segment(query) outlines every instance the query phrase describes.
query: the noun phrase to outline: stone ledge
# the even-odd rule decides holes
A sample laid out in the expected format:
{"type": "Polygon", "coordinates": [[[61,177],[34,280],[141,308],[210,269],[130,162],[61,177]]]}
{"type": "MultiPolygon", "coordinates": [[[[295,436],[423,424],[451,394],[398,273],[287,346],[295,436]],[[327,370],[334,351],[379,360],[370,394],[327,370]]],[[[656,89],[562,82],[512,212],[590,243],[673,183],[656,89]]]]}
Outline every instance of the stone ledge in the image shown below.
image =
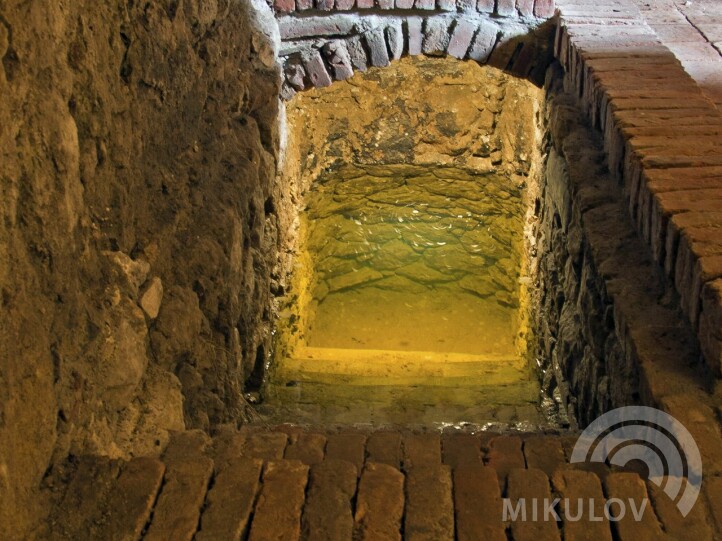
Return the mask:
{"type": "Polygon", "coordinates": [[[713,284],[722,277],[722,191],[722,144],[719,139],[722,116],[712,102],[708,100],[672,53],[663,46],[652,29],[646,25],[630,3],[616,3],[622,11],[600,10],[591,3],[579,1],[560,2],[555,54],[566,70],[565,86],[582,98],[583,105],[593,124],[602,130],[612,173],[624,187],[630,213],[640,233],[651,249],[658,264],[664,269],[680,298],[680,305],[697,334],[706,363],[720,378],[720,352],[722,348],[722,328],[717,314],[722,310],[722,302],[713,284]]]}

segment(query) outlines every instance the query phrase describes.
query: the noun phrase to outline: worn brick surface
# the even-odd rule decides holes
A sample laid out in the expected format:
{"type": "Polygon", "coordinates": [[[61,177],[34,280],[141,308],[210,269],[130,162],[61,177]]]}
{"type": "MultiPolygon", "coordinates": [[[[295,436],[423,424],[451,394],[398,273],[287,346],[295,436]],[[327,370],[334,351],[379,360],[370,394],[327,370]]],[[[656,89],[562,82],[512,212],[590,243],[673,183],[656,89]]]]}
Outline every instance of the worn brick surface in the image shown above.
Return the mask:
{"type": "Polygon", "coordinates": [[[547,476],[551,478],[556,470],[566,466],[566,457],[560,441],[558,437],[548,436],[532,436],[524,439],[523,451],[526,461],[527,467],[538,469],[544,472],[547,476]]]}
{"type": "Polygon", "coordinates": [[[515,1],[513,0],[496,0],[496,11],[498,15],[503,16],[512,16],[516,14],[515,1]]]}
{"type": "Polygon", "coordinates": [[[473,40],[468,53],[469,58],[480,63],[485,63],[492,52],[497,39],[497,31],[495,27],[488,23],[482,22],[473,40]]]}
{"type": "Polygon", "coordinates": [[[369,31],[364,34],[368,48],[370,65],[377,67],[383,67],[389,65],[389,57],[384,32],[382,28],[369,31]]]}
{"type": "Polygon", "coordinates": [[[407,17],[404,26],[406,35],[408,54],[411,56],[416,56],[422,53],[423,34],[422,30],[423,20],[421,17],[407,17]]]}
{"type": "Polygon", "coordinates": [[[559,526],[553,513],[546,510],[554,508],[550,505],[545,509],[544,502],[553,502],[549,478],[542,470],[533,469],[512,469],[509,473],[507,495],[513,508],[518,508],[519,502],[524,502],[524,509],[516,519],[511,521],[511,528],[512,536],[515,541],[556,541],[560,540],[559,526]]]}
{"type": "Polygon", "coordinates": [[[356,492],[358,474],[355,466],[349,462],[338,460],[327,460],[311,467],[306,502],[303,514],[302,529],[302,539],[310,541],[334,541],[342,539],[351,539],[353,530],[352,500],[356,492]]]}
{"type": "Polygon", "coordinates": [[[619,538],[643,541],[674,539],[665,534],[662,530],[650,504],[644,481],[635,473],[611,473],[604,482],[606,496],[610,499],[620,499],[623,503],[624,516],[619,505],[610,505],[609,511],[611,516],[620,518],[612,523],[619,538]],[[640,517],[635,516],[633,511],[632,506],[640,512],[640,517]]]}
{"type": "Polygon", "coordinates": [[[406,471],[412,468],[417,467],[433,466],[441,464],[441,439],[438,433],[431,432],[419,434],[407,433],[403,435],[403,466],[406,471]]]}
{"type": "Polygon", "coordinates": [[[138,539],[149,518],[163,479],[165,465],[157,459],[146,457],[134,458],[125,465],[108,496],[103,514],[103,519],[93,531],[93,538],[111,541],[126,541],[138,539]]]}
{"type": "Polygon", "coordinates": [[[309,467],[298,461],[285,460],[267,462],[263,470],[263,482],[260,494],[256,504],[249,536],[249,541],[261,541],[270,539],[279,540],[293,540],[300,539],[301,515],[304,502],[309,467]]]}
{"type": "Polygon", "coordinates": [[[404,476],[396,469],[385,464],[377,463],[369,463],[365,467],[360,479],[357,497],[355,520],[354,539],[371,541],[376,540],[401,540],[401,525],[404,508],[404,476]]]}
{"type": "Polygon", "coordinates": [[[456,24],[452,32],[447,51],[449,55],[459,59],[465,58],[473,38],[476,31],[477,25],[473,22],[461,19],[456,24]]]}
{"type": "Polygon", "coordinates": [[[501,494],[495,469],[486,466],[466,462],[454,468],[453,475],[456,528],[457,541],[477,541],[483,539],[489,541],[506,541],[505,526],[503,522],[501,494]]]}
{"type": "Polygon", "coordinates": [[[343,432],[336,434],[332,434],[328,436],[326,448],[326,458],[344,460],[354,464],[360,473],[363,467],[365,456],[365,448],[367,437],[365,434],[353,432],[343,432]]]}
{"type": "Polygon", "coordinates": [[[442,438],[442,449],[443,463],[455,467],[464,464],[481,464],[482,460],[481,446],[479,438],[473,434],[459,433],[445,433],[442,438]]]}
{"type": "Polygon", "coordinates": [[[454,518],[451,470],[449,466],[438,465],[413,468],[409,470],[406,476],[406,503],[404,527],[404,538],[409,541],[454,541],[454,518]]]}
{"type": "Polygon", "coordinates": [[[188,541],[192,540],[198,526],[201,509],[207,492],[209,481],[213,472],[213,461],[201,454],[202,445],[195,447],[194,452],[186,448],[182,453],[176,445],[174,452],[164,454],[166,471],[162,490],[154,508],[152,523],[143,539],[149,541],[188,541]]]}
{"type": "Polygon", "coordinates": [[[399,432],[385,431],[378,431],[371,434],[368,438],[366,445],[366,462],[377,462],[386,464],[398,469],[400,468],[402,459],[401,442],[401,435],[399,432]]]}
{"type": "Polygon", "coordinates": [[[509,472],[515,468],[525,468],[526,464],[522,449],[522,439],[518,436],[510,436],[504,435],[491,440],[489,451],[484,461],[491,467],[495,469],[499,477],[500,483],[503,485],[509,472]]]}
{"type": "Polygon", "coordinates": [[[220,539],[239,539],[247,531],[249,519],[256,497],[262,465],[262,461],[258,459],[244,458],[236,458],[229,461],[224,469],[216,474],[213,486],[208,493],[200,522],[200,530],[194,538],[198,541],[214,541],[220,539]]]}
{"type": "Polygon", "coordinates": [[[288,439],[288,435],[282,432],[261,430],[253,430],[248,433],[243,448],[242,455],[251,458],[257,458],[265,460],[275,460],[283,458],[288,439]]]}
{"type": "MultiPolygon", "coordinates": [[[[714,538],[714,527],[712,518],[707,516],[707,507],[702,494],[692,508],[687,516],[683,517],[675,502],[659,487],[650,481],[647,481],[647,490],[654,514],[663,527],[665,532],[673,539],[709,540],[714,538]]],[[[703,479],[702,492],[704,493],[711,478],[703,479]]],[[[662,486],[669,480],[664,477],[662,486]]]]}
{"type": "Polygon", "coordinates": [[[328,86],[333,82],[329,74],[319,50],[315,50],[304,55],[303,62],[305,70],[313,85],[320,88],[328,86]]]}
{"type": "Polygon", "coordinates": [[[298,460],[307,465],[312,465],[321,462],[324,458],[326,443],[327,439],[325,435],[317,433],[307,433],[303,432],[289,437],[289,443],[286,448],[284,458],[292,460],[298,460]]]}
{"type": "Polygon", "coordinates": [[[612,541],[612,537],[609,522],[604,516],[604,506],[605,500],[599,478],[591,472],[572,470],[558,470],[553,478],[553,484],[555,491],[561,495],[560,514],[564,523],[564,541],[592,540],[612,541]],[[593,502],[591,514],[589,502],[593,502]],[[581,519],[573,520],[581,515],[581,519]],[[571,518],[565,520],[566,515],[571,518]],[[598,516],[601,520],[596,520],[598,516]]]}

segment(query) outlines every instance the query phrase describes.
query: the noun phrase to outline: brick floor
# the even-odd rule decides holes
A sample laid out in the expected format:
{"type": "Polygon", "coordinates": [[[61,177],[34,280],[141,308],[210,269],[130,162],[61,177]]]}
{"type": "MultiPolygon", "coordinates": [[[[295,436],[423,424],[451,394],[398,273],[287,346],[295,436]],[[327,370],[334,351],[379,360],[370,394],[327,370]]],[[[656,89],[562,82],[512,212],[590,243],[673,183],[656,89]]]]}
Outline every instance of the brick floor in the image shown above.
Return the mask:
{"type": "MultiPolygon", "coordinates": [[[[255,458],[259,447],[240,444],[231,431],[223,431],[211,443],[193,433],[175,433],[163,459],[141,458],[126,462],[97,457],[82,457],[51,515],[50,540],[120,539],[179,540],[271,539],[320,541],[397,539],[439,541],[517,540],[546,541],[585,539],[604,540],[685,539],[706,540],[722,534],[722,515],[719,510],[720,477],[706,479],[701,497],[686,518],[681,516],[674,502],[649,481],[646,485],[636,473],[620,472],[606,465],[583,467],[568,464],[568,457],[577,435],[532,434],[521,438],[516,434],[418,433],[387,430],[367,433],[355,428],[327,434],[297,428],[289,438],[293,444],[313,434],[312,466],[295,459],[255,458]],[[606,521],[603,510],[608,498],[633,499],[638,509],[648,499],[641,522],[631,520],[631,508],[621,522],[606,521]],[[397,450],[399,441],[402,449],[403,463],[399,467],[373,460],[368,446],[397,450]],[[360,472],[352,461],[332,457],[318,443],[324,439],[335,442],[330,450],[333,455],[362,456],[360,472]],[[526,500],[526,520],[505,513],[519,505],[520,500],[526,500]],[[584,498],[581,520],[569,520],[562,512],[568,507],[573,519],[579,509],[578,498],[584,498]],[[544,502],[562,515],[559,523],[551,513],[546,521],[544,502]],[[509,468],[501,481],[497,471],[484,461],[509,468]],[[588,498],[593,497],[593,520],[588,516],[588,498]],[[441,440],[448,463],[442,465],[441,440]]],[[[286,428],[271,429],[248,427],[241,432],[241,441],[280,441],[291,432],[286,428]]]]}

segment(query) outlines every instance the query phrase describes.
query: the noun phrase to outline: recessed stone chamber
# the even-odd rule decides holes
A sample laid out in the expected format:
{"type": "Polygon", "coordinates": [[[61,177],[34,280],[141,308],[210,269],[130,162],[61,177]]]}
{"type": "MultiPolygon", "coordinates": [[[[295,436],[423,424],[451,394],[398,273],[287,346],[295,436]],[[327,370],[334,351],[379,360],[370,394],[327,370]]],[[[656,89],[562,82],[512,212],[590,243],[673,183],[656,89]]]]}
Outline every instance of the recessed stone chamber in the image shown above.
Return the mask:
{"type": "Polygon", "coordinates": [[[295,187],[299,205],[290,294],[281,300],[274,364],[261,413],[274,419],[308,423],[369,422],[380,424],[509,423],[537,425],[546,422],[537,409],[540,390],[534,368],[534,337],[530,326],[533,243],[531,239],[541,160],[541,134],[538,124],[542,90],[491,67],[439,58],[407,58],[382,70],[373,69],[346,82],[298,95],[287,106],[288,143],[281,182],[295,187]]]}

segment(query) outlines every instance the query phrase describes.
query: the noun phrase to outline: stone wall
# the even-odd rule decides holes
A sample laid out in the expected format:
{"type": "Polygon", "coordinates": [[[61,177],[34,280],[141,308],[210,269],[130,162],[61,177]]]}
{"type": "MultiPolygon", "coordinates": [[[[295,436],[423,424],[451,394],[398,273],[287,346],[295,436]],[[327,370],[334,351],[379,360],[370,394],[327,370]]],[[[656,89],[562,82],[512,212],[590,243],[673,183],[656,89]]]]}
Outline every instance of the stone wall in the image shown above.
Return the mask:
{"type": "Polygon", "coordinates": [[[338,1],[328,0],[275,0],[274,7],[278,17],[282,43],[280,53],[285,79],[281,95],[288,100],[298,91],[330,85],[334,80],[344,80],[352,77],[355,71],[365,71],[370,67],[383,67],[405,55],[451,56],[460,59],[468,59],[509,71],[520,78],[529,77],[540,85],[551,56],[549,44],[551,25],[543,22],[554,14],[554,0],[440,0],[382,0],[338,1]]]}
{"type": "Polygon", "coordinates": [[[52,462],[69,454],[96,453],[117,456],[160,451],[170,430],[243,418],[243,384],[268,345],[270,278],[275,265],[284,204],[274,175],[278,141],[276,123],[280,82],[272,37],[254,29],[264,17],[236,0],[142,2],[1,2],[0,7],[0,164],[1,215],[0,244],[0,530],[22,531],[36,511],[34,493],[52,462]]]}
{"type": "Polygon", "coordinates": [[[541,197],[537,204],[539,223],[535,232],[539,282],[537,286],[536,311],[540,361],[543,370],[544,384],[570,419],[572,426],[584,427],[599,415],[613,408],[633,404],[642,404],[659,407],[667,397],[687,394],[702,403],[706,400],[703,389],[711,390],[711,383],[699,361],[699,350],[693,330],[680,314],[676,297],[670,293],[664,274],[628,216],[624,195],[609,169],[601,134],[591,129],[576,97],[561,92],[562,70],[558,68],[549,73],[546,118],[549,144],[541,197]]]}
{"type": "MultiPolygon", "coordinates": [[[[489,179],[487,194],[478,179],[466,190],[482,200],[475,205],[501,206],[497,198],[515,198],[517,210],[505,214],[496,221],[506,227],[497,233],[507,254],[524,254],[521,231],[527,222],[525,211],[536,196],[539,135],[535,127],[542,92],[529,82],[512,77],[495,68],[449,59],[423,58],[405,58],[386,69],[373,69],[352,80],[339,82],[328,88],[311,90],[296,96],[286,104],[288,141],[279,182],[288,187],[300,213],[306,206],[306,198],[315,182],[337,176],[344,165],[392,180],[404,169],[409,176],[423,169],[438,168],[454,171],[457,177],[489,179]],[[426,95],[415,91],[421,85],[429,86],[426,95]]],[[[279,301],[282,311],[291,307],[294,337],[279,340],[280,344],[297,339],[296,331],[303,331],[307,305],[313,304],[313,262],[296,243],[288,243],[294,250],[284,253],[285,268],[295,274],[282,280],[288,286],[279,301]]],[[[496,271],[515,276],[501,279],[508,291],[515,286],[512,303],[526,305],[526,284],[518,284],[516,272],[525,273],[528,263],[522,255],[520,263],[501,257],[502,263],[496,271]]],[[[286,234],[289,239],[297,239],[302,221],[298,219],[286,234]]],[[[337,202],[353,206],[355,199],[336,196],[337,202]]],[[[520,328],[526,328],[524,314],[520,328]]]]}

